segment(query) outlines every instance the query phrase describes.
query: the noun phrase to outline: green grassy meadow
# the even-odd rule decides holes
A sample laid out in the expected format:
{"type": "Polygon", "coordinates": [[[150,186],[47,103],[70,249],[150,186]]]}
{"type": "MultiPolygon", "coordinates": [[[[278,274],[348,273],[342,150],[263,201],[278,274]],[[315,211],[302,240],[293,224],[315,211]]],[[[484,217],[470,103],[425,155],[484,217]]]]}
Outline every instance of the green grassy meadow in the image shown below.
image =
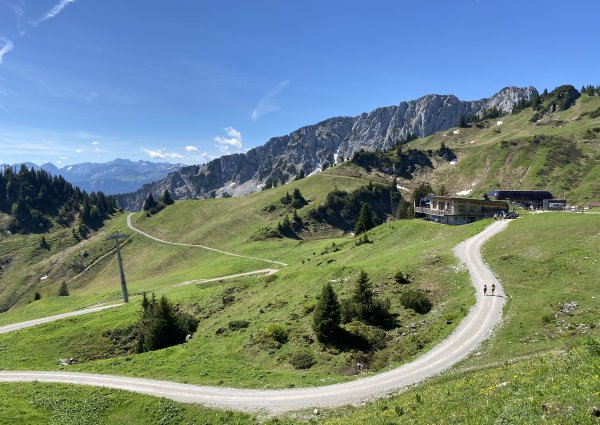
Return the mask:
{"type": "MultiPolygon", "coordinates": [[[[444,226],[418,220],[390,221],[368,232],[373,243],[357,246],[354,238],[329,226],[312,223],[299,239],[255,237],[266,227],[275,228],[284,215],[294,213],[278,201],[297,187],[310,203],[297,211],[303,219],[335,188],[351,191],[371,181],[390,182],[384,177],[347,163],[314,176],[240,198],[179,201],[152,217],[139,213],[132,218],[136,228],[168,241],[204,245],[244,255],[288,263],[285,267],[254,259],[227,256],[199,248],[163,244],[133,232],[126,225],[127,212],[114,215],[102,230],[80,240],[68,229],[57,228],[45,236],[50,248],[41,248],[39,235],[0,236],[0,260],[5,259],[0,276],[0,303],[7,311],[0,313],[0,325],[52,315],[106,302],[118,302],[121,296],[113,242],[103,240],[116,230],[131,235],[121,245],[131,304],[0,335],[0,370],[67,370],[144,377],[199,384],[253,388],[290,388],[343,382],[387,370],[413,359],[449,335],[475,302],[468,274],[459,268],[451,248],[489,224],[489,220],[462,226],[444,226]],[[364,326],[358,330],[381,345],[371,352],[325,348],[315,340],[311,327],[312,311],[323,284],[329,281],[340,299],[348,298],[361,268],[369,274],[376,295],[389,299],[398,327],[384,331],[364,326]],[[188,343],[140,355],[127,352],[109,336],[132,325],[139,318],[141,293],[167,294],[178,306],[200,318],[199,328],[188,343]],[[435,308],[422,316],[401,306],[400,295],[409,288],[419,288],[431,298],[435,308]],[[279,273],[175,287],[177,283],[241,273],[269,267],[280,268],[279,273]],[[296,370],[291,359],[300,352],[315,359],[311,368],[296,370]],[[398,269],[412,276],[410,285],[398,285],[392,277],[398,269]],[[273,327],[285,330],[287,341],[278,343],[268,336],[273,327]],[[58,286],[66,280],[71,293],[69,297],[57,297],[58,286]],[[75,366],[58,366],[58,358],[77,358],[75,366]],[[368,370],[360,373],[354,368],[357,362],[368,364],[368,370]],[[248,327],[229,326],[233,321],[246,321],[248,327]],[[32,302],[35,290],[43,299],[32,302]]],[[[355,408],[339,409],[300,417],[327,423],[524,423],[599,423],[589,412],[599,404],[600,358],[593,341],[599,339],[600,215],[565,213],[525,214],[484,246],[484,257],[503,285],[508,298],[502,323],[476,353],[443,374],[396,396],[355,408]]],[[[436,150],[443,142],[459,156],[456,166],[439,161],[434,172],[420,174],[400,184],[410,187],[426,179],[436,187],[444,183],[451,193],[469,189],[474,197],[496,187],[547,189],[576,203],[600,198],[600,140],[597,132],[587,131],[600,126],[600,119],[590,119],[588,113],[600,106],[600,100],[583,95],[572,109],[548,116],[538,125],[529,122],[531,109],[488,122],[487,126],[440,133],[411,142],[410,147],[436,150]]],[[[215,411],[117,391],[36,384],[0,384],[0,423],[10,418],[17,423],[97,423],[253,423],[267,419],[215,411]]]]}
{"type": "MultiPolygon", "coordinates": [[[[0,384],[0,423],[30,425],[43,424],[66,425],[161,424],[159,425],[225,424],[240,425],[257,423],[256,418],[251,415],[213,410],[199,406],[182,404],[168,400],[116,390],[69,385],[34,383],[17,384],[0,384]]],[[[261,423],[287,423],[280,420],[265,420],[261,423]]]]}
{"type": "Polygon", "coordinates": [[[139,315],[139,299],[129,305],[89,315],[71,318],[0,336],[1,369],[62,369],[56,363],[58,358],[75,357],[82,362],[67,369],[178,380],[184,382],[220,385],[267,388],[316,385],[345,381],[356,377],[358,372],[351,368],[358,360],[368,363],[373,372],[384,370],[409,360],[447,336],[466,313],[474,300],[467,273],[457,270],[451,248],[462,240],[478,232],[486,223],[482,222],[460,227],[448,227],[420,221],[405,221],[386,224],[372,231],[370,236],[374,243],[357,246],[351,237],[302,242],[284,259],[291,264],[274,275],[164,289],[171,299],[187,308],[201,318],[200,325],[192,340],[186,344],[144,354],[118,356],[115,347],[105,334],[112,329],[128,327],[139,315]],[[322,348],[312,337],[310,312],[323,283],[330,281],[341,298],[348,296],[360,268],[369,273],[375,288],[382,296],[389,297],[400,327],[385,333],[386,346],[371,357],[359,351],[345,352],[322,348]],[[399,295],[405,289],[393,281],[392,275],[398,268],[413,276],[413,282],[407,287],[417,287],[428,291],[435,304],[433,312],[421,316],[400,306],[399,295]],[[272,324],[282,324],[289,333],[288,342],[278,348],[260,341],[261,334],[272,324]],[[295,370],[288,359],[299,350],[309,350],[317,362],[309,370],[295,370]],[[234,320],[248,320],[247,329],[229,330],[228,323],[234,320]],[[410,324],[415,324],[418,330],[407,329],[410,324]],[[330,250],[334,242],[338,250],[330,250]],[[40,342],[32,347],[31,340],[40,342]]]}

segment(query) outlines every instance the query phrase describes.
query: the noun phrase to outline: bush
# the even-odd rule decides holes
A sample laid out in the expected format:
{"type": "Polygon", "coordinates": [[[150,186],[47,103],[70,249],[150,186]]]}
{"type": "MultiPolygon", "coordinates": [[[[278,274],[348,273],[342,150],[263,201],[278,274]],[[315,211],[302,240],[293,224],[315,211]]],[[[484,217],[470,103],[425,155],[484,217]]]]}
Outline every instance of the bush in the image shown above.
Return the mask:
{"type": "Polygon", "coordinates": [[[402,293],[400,300],[402,304],[405,308],[409,308],[420,314],[425,314],[429,312],[433,306],[432,302],[429,299],[426,294],[416,290],[410,290],[402,293]]]}
{"type": "Polygon", "coordinates": [[[41,299],[41,295],[39,291],[36,291],[34,295],[34,301],[40,300],[41,299]]]}
{"type": "Polygon", "coordinates": [[[359,238],[355,241],[355,244],[356,246],[360,246],[364,244],[369,244],[374,242],[370,239],[369,238],[367,233],[362,233],[359,238]]]}
{"type": "Polygon", "coordinates": [[[586,344],[587,351],[592,355],[596,356],[600,356],[600,342],[590,337],[587,341],[586,344]]]}
{"type": "Polygon", "coordinates": [[[246,328],[249,326],[249,322],[245,320],[235,320],[228,323],[228,328],[233,331],[235,331],[241,329],[246,328]]]}
{"type": "Polygon", "coordinates": [[[265,336],[270,339],[280,344],[285,344],[288,339],[288,335],[289,331],[286,327],[280,324],[271,324],[267,326],[264,332],[265,336]]]}
{"type": "Polygon", "coordinates": [[[294,352],[290,355],[289,360],[290,364],[296,369],[308,369],[312,367],[316,362],[313,355],[310,351],[306,350],[302,350],[294,352]]]}
{"type": "Polygon", "coordinates": [[[556,319],[554,315],[550,313],[545,313],[547,314],[542,315],[541,319],[542,323],[546,324],[550,324],[555,322],[556,319]]]}
{"type": "Polygon", "coordinates": [[[411,283],[410,282],[410,276],[398,270],[394,275],[394,279],[396,282],[397,283],[402,285],[411,283]]]}
{"type": "Polygon", "coordinates": [[[600,108],[599,106],[596,110],[592,111],[589,115],[590,118],[596,118],[600,117],[600,108]]]}
{"type": "Polygon", "coordinates": [[[69,296],[69,290],[67,286],[66,281],[63,281],[60,287],[58,292],[58,296],[69,296]]]}

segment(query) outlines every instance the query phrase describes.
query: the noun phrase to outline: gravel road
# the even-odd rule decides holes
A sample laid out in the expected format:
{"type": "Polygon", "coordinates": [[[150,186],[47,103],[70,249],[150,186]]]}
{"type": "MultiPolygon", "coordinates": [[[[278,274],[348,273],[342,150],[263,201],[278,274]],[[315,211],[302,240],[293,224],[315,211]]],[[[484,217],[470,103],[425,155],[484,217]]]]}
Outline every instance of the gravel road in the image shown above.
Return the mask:
{"type": "Polygon", "coordinates": [[[476,303],[467,316],[447,339],[414,361],[387,372],[345,383],[326,386],[284,390],[256,390],[199,386],[162,381],[116,376],[80,373],[24,371],[20,372],[0,372],[0,382],[55,382],[115,388],[172,399],[180,402],[193,403],[229,410],[253,412],[264,412],[275,414],[315,407],[326,408],[350,404],[356,404],[404,389],[443,372],[473,352],[481,342],[489,337],[493,329],[501,320],[504,298],[502,287],[482,259],[480,249],[484,242],[508,226],[507,220],[494,223],[481,232],[455,247],[455,254],[466,266],[470,272],[477,296],[476,303]],[[489,286],[496,283],[496,296],[483,296],[482,287],[485,282],[489,286]]]}
{"type": "Polygon", "coordinates": [[[8,333],[29,327],[47,323],[66,318],[88,314],[120,306],[121,304],[110,304],[108,305],[100,305],[82,309],[71,312],[46,317],[2,326],[0,326],[0,334],[8,333]]]}

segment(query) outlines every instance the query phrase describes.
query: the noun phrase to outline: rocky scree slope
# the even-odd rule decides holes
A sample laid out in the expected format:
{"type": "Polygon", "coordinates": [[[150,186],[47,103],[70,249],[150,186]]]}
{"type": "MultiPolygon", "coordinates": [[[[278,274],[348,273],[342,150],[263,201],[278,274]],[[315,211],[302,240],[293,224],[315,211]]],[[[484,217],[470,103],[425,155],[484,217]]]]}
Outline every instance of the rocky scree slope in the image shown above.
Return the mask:
{"type": "Polygon", "coordinates": [[[489,98],[473,101],[462,101],[453,95],[428,95],[419,99],[381,108],[355,117],[336,117],[298,129],[288,135],[271,138],[267,143],[243,153],[223,156],[201,166],[189,166],[169,174],[166,178],[144,186],[135,192],[117,196],[119,206],[129,210],[140,210],[148,193],[152,193],[156,198],[167,188],[174,199],[188,199],[225,195],[240,196],[260,189],[268,178],[280,183],[292,180],[302,170],[306,175],[349,158],[360,149],[379,151],[389,149],[399,141],[407,139],[411,135],[422,137],[454,127],[462,116],[478,115],[487,109],[496,108],[504,112],[510,112],[515,104],[522,100],[529,101],[537,91],[534,87],[521,88],[508,86],[489,98]]]}

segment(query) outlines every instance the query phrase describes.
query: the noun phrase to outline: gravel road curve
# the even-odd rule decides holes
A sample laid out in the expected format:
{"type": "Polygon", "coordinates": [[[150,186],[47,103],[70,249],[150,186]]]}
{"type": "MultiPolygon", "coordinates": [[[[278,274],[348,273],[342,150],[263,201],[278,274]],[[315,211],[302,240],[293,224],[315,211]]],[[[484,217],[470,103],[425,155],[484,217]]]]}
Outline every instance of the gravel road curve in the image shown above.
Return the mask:
{"type": "Polygon", "coordinates": [[[0,372],[0,382],[53,382],[96,386],[120,389],[167,398],[180,402],[195,403],[227,410],[276,414],[315,407],[328,408],[367,401],[409,387],[444,371],[473,352],[481,342],[489,337],[493,329],[501,320],[504,298],[502,287],[482,259],[480,249],[484,242],[508,226],[507,220],[494,223],[481,232],[455,247],[455,254],[466,266],[470,272],[477,296],[476,303],[467,316],[447,339],[414,361],[387,372],[350,382],[326,386],[284,390],[256,390],[199,386],[163,381],[105,375],[80,373],[24,371],[20,372],[0,372]],[[481,288],[485,282],[489,286],[496,283],[496,296],[483,296],[481,288]]]}

